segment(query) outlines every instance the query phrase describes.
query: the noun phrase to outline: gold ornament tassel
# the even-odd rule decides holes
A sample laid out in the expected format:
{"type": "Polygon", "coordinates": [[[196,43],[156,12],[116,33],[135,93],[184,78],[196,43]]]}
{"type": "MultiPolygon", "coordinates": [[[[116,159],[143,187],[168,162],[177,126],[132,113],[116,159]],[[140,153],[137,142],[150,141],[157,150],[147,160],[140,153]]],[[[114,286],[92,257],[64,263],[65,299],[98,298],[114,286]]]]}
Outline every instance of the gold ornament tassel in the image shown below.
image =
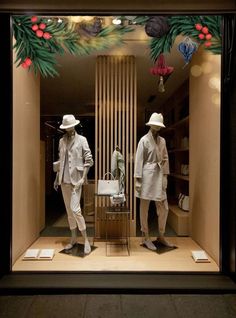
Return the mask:
{"type": "Polygon", "coordinates": [[[162,93],[166,91],[165,90],[163,79],[163,76],[160,76],[160,78],[158,86],[158,91],[162,93]]]}

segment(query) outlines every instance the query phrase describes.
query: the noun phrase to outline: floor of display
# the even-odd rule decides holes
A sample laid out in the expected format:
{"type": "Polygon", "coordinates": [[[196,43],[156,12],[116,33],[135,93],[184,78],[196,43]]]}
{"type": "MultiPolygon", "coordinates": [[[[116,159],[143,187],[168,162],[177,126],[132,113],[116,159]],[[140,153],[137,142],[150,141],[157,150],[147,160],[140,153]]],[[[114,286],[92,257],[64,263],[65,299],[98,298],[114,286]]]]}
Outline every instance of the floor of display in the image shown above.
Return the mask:
{"type": "MultiPolygon", "coordinates": [[[[141,241],[141,237],[132,237],[130,240],[130,256],[127,252],[126,246],[118,246],[112,245],[106,246],[106,242],[94,240],[94,248],[91,254],[84,257],[79,257],[60,253],[68,242],[68,238],[62,237],[41,237],[29,248],[34,249],[55,249],[55,257],[51,260],[23,260],[24,254],[20,256],[13,266],[13,271],[177,271],[218,272],[219,268],[212,258],[209,257],[211,263],[195,263],[191,256],[191,250],[201,250],[201,247],[197,244],[189,237],[171,237],[167,239],[172,243],[179,248],[167,251],[163,253],[152,251],[140,246],[141,241]]],[[[79,238],[78,242],[82,242],[79,238]]]]}

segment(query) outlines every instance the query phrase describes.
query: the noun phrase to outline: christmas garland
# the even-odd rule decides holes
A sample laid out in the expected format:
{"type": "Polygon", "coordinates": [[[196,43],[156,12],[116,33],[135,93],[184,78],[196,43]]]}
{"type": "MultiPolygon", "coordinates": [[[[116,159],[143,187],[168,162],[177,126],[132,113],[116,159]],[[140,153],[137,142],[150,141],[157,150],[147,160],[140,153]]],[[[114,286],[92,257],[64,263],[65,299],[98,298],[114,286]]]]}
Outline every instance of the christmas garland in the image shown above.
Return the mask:
{"type": "Polygon", "coordinates": [[[189,37],[196,41],[197,45],[203,45],[206,50],[210,51],[214,54],[221,54],[221,45],[222,41],[221,30],[221,18],[218,16],[201,16],[203,17],[195,16],[173,16],[166,19],[169,25],[169,29],[167,33],[162,36],[158,38],[153,38],[150,43],[151,57],[153,61],[156,61],[158,57],[161,53],[169,53],[177,36],[181,34],[185,36],[189,37]]]}
{"type": "Polygon", "coordinates": [[[81,29],[76,28],[76,24],[61,20],[59,24],[58,19],[49,19],[44,17],[28,16],[15,16],[13,19],[13,30],[15,41],[14,48],[16,52],[16,58],[15,63],[20,66],[29,70],[33,69],[36,75],[39,72],[43,77],[59,75],[56,69],[58,63],[56,58],[57,54],[62,55],[68,52],[71,54],[79,56],[90,54],[95,51],[107,49],[112,46],[119,45],[123,43],[122,37],[124,33],[132,31],[132,28],[120,26],[110,26],[103,28],[100,27],[95,29],[90,26],[81,24],[81,29]]]}
{"type": "MultiPolygon", "coordinates": [[[[59,22],[58,19],[53,18],[30,16],[13,16],[13,29],[15,41],[14,48],[16,52],[16,64],[29,70],[33,69],[36,74],[39,72],[43,77],[58,75],[57,67],[58,63],[56,58],[58,54],[62,56],[66,52],[77,56],[88,55],[95,51],[102,50],[124,43],[123,36],[125,33],[133,31],[131,27],[124,24],[124,26],[109,26],[103,28],[98,18],[88,24],[75,24],[66,19],[59,22]]],[[[215,54],[221,54],[221,18],[218,16],[173,16],[169,17],[157,16],[121,16],[120,19],[128,21],[132,25],[143,25],[148,36],[152,37],[150,44],[150,51],[151,59],[155,62],[161,54],[170,52],[176,37],[181,34],[196,41],[196,46],[202,45],[208,50],[215,54]]]]}

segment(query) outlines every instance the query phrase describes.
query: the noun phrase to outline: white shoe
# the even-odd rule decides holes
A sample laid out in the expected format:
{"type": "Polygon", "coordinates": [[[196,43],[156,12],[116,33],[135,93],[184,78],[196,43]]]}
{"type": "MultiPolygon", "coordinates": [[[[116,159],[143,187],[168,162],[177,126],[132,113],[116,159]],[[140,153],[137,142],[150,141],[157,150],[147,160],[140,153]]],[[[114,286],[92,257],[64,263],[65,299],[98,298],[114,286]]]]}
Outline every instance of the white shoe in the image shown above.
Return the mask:
{"type": "Polygon", "coordinates": [[[84,246],[84,254],[89,254],[91,252],[91,248],[90,244],[88,240],[86,240],[84,246]]]}
{"type": "Polygon", "coordinates": [[[69,250],[73,248],[76,243],[72,244],[73,243],[70,243],[65,246],[65,250],[69,250]]]}
{"type": "Polygon", "coordinates": [[[145,240],[143,243],[147,248],[154,251],[155,250],[157,250],[156,246],[153,244],[151,240],[145,240]]]}
{"type": "Polygon", "coordinates": [[[174,247],[174,244],[171,243],[167,241],[164,237],[159,237],[161,238],[157,238],[157,241],[161,243],[163,245],[167,247],[174,247]]]}
{"type": "Polygon", "coordinates": [[[69,243],[65,246],[65,250],[68,250],[72,249],[77,242],[77,240],[73,239],[71,239],[70,243],[69,243]]]}

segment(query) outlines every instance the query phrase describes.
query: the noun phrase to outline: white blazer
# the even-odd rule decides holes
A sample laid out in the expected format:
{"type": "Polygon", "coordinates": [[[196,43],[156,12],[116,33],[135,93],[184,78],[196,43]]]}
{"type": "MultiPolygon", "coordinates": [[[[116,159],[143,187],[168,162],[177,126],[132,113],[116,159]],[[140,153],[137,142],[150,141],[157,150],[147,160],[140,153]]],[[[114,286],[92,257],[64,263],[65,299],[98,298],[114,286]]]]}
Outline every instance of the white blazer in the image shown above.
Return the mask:
{"type": "MultiPolygon", "coordinates": [[[[86,138],[76,133],[71,143],[68,147],[68,152],[69,172],[72,185],[76,185],[81,178],[83,173],[84,167],[91,167],[93,164],[93,160],[91,152],[86,138]]],[[[60,163],[58,175],[58,184],[60,185],[62,182],[64,168],[66,156],[67,146],[68,139],[66,134],[59,140],[59,159],[60,163]]]]}
{"type": "Polygon", "coordinates": [[[136,197],[148,200],[161,201],[166,199],[166,188],[163,187],[163,174],[169,174],[169,162],[165,139],[159,136],[157,138],[157,143],[156,143],[150,130],[148,133],[141,138],[138,144],[135,160],[134,177],[141,178],[142,182],[141,189],[140,193],[136,191],[136,197]]]}

